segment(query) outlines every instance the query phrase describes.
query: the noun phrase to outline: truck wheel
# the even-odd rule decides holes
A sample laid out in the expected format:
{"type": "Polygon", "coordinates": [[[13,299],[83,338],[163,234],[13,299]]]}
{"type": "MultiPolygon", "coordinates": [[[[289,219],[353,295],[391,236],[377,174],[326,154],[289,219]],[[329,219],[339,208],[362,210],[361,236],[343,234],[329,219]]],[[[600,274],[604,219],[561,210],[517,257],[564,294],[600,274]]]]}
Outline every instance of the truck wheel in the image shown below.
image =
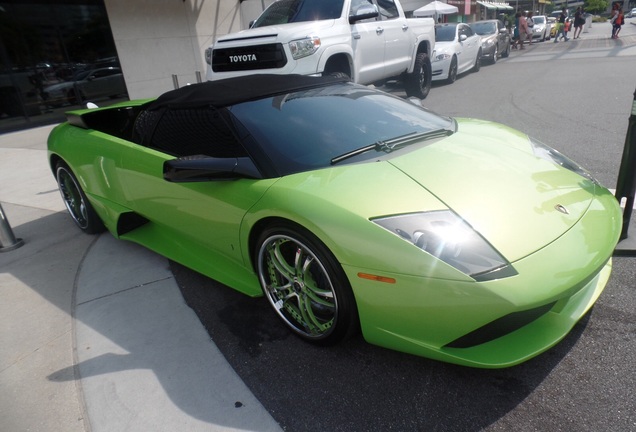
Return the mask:
{"type": "Polygon", "coordinates": [[[431,87],[432,71],[430,60],[426,53],[419,53],[416,57],[413,72],[406,75],[405,82],[405,89],[408,97],[416,97],[420,99],[425,99],[430,91],[431,87]]]}

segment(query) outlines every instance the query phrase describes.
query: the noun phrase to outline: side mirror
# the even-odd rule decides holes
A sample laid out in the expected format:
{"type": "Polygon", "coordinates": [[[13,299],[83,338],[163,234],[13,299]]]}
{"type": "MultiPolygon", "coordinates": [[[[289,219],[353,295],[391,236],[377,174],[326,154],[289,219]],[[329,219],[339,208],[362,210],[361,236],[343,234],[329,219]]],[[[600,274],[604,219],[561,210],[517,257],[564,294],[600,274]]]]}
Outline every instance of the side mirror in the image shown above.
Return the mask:
{"type": "Polygon", "coordinates": [[[163,167],[163,175],[165,180],[172,182],[196,182],[216,180],[229,180],[243,178],[261,178],[260,173],[250,158],[246,157],[236,158],[216,158],[203,155],[194,155],[165,161],[163,167]]]}
{"type": "Polygon", "coordinates": [[[459,41],[462,42],[466,40],[467,38],[468,37],[464,34],[461,34],[459,37],[459,41]]]}
{"type": "Polygon", "coordinates": [[[349,15],[349,23],[353,24],[359,21],[378,17],[379,13],[376,5],[367,4],[360,7],[353,14],[349,15]]]}

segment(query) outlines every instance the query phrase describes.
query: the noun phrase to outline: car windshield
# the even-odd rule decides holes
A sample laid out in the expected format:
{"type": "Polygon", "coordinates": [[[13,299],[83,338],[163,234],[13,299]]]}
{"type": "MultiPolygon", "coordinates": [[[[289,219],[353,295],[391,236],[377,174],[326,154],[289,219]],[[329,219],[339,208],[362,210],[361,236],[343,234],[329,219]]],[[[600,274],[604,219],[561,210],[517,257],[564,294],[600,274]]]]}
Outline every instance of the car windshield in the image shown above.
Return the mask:
{"type": "Polygon", "coordinates": [[[536,16],[538,17],[533,17],[533,20],[535,24],[544,24],[545,22],[545,18],[542,16],[536,16]]]}
{"type": "Polygon", "coordinates": [[[456,31],[456,25],[441,25],[435,27],[435,35],[436,41],[452,41],[455,39],[456,31]]]}
{"type": "MultiPolygon", "coordinates": [[[[241,103],[228,108],[234,119],[234,123],[244,141],[256,142],[282,175],[331,166],[333,159],[363,147],[401,137],[454,128],[454,120],[440,116],[408,101],[366,87],[345,83],[241,103]]],[[[387,155],[383,151],[370,151],[347,159],[345,163],[354,162],[387,155]]]]}
{"type": "Polygon", "coordinates": [[[473,28],[473,30],[479,35],[489,35],[497,33],[497,28],[494,22],[476,22],[469,25],[473,28]]]}
{"type": "Polygon", "coordinates": [[[344,0],[278,0],[269,6],[256,20],[252,26],[253,28],[291,23],[321,20],[332,19],[336,19],[340,17],[342,13],[344,0]]]}

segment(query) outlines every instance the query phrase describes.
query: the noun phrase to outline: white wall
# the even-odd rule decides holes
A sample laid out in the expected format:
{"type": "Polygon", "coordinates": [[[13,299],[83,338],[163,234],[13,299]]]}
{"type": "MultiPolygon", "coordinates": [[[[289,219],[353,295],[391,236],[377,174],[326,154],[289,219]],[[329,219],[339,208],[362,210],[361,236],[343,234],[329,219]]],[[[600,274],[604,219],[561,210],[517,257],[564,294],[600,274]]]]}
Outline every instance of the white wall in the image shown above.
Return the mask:
{"type": "MultiPolygon", "coordinates": [[[[129,97],[133,99],[155,97],[166,91],[173,89],[172,74],[177,75],[180,86],[196,82],[196,71],[200,71],[203,80],[205,80],[205,67],[204,50],[220,36],[243,29],[239,0],[104,0],[117,51],[128,89],[129,97]]],[[[247,0],[251,3],[255,0],[247,0]]]]}

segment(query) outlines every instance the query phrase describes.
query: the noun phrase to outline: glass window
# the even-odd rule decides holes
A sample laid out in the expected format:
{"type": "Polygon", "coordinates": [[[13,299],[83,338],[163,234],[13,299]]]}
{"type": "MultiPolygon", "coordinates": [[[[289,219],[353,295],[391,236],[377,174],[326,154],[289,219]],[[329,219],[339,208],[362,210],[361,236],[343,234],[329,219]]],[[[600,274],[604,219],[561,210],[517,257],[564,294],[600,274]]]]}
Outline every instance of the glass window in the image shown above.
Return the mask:
{"type": "Polygon", "coordinates": [[[64,112],[86,102],[113,98],[128,99],[123,77],[120,70],[116,79],[108,82],[93,82],[84,88],[79,82],[85,79],[92,70],[111,67],[120,67],[103,0],[58,0],[54,2],[43,0],[19,1],[0,1],[0,132],[64,121],[64,112]]]}
{"type": "Polygon", "coordinates": [[[384,19],[391,19],[399,17],[399,14],[396,6],[393,0],[377,0],[378,5],[380,14],[384,19]]]}
{"type": "MultiPolygon", "coordinates": [[[[330,166],[333,158],[359,148],[406,135],[447,128],[452,124],[452,120],[432,113],[407,101],[360,86],[344,84],[322,89],[315,89],[238,104],[229,108],[230,112],[262,148],[280,173],[285,174],[330,166]]],[[[385,154],[373,151],[356,158],[346,160],[352,162],[385,154]]]]}
{"type": "Polygon", "coordinates": [[[152,135],[150,146],[164,152],[178,157],[198,155],[203,155],[222,158],[227,157],[239,157],[246,156],[246,152],[238,142],[219,111],[212,108],[204,108],[200,109],[190,109],[166,110],[157,124],[152,135]]]}

